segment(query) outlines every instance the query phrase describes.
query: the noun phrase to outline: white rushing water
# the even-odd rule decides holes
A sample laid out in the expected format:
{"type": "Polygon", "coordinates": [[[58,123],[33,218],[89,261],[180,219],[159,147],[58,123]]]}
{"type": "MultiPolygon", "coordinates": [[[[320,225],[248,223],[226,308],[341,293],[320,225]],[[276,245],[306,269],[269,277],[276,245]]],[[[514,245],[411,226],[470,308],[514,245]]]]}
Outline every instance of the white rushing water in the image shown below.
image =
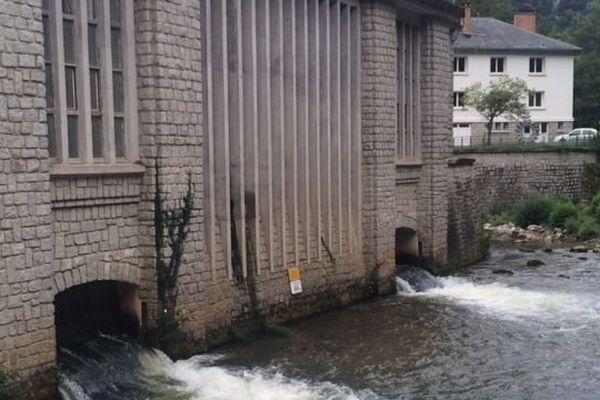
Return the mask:
{"type": "Polygon", "coordinates": [[[370,391],[356,393],[347,387],[327,382],[317,382],[288,378],[275,367],[259,368],[227,367],[214,364],[223,356],[215,355],[199,355],[186,360],[174,361],[160,351],[145,348],[132,342],[126,342],[114,337],[101,336],[93,347],[102,350],[108,341],[112,344],[122,342],[123,346],[120,352],[108,353],[108,357],[93,355],[85,359],[63,348],[63,353],[79,364],[81,373],[69,376],[62,375],[59,391],[64,400],[87,400],[108,399],[129,400],[136,398],[151,400],[321,400],[374,400],[378,398],[370,391]]]}
{"type": "Polygon", "coordinates": [[[231,370],[216,366],[202,366],[195,357],[188,360],[175,362],[169,368],[169,374],[174,378],[183,382],[187,390],[191,393],[194,400],[302,400],[315,400],[319,399],[336,400],[357,400],[361,398],[349,389],[329,383],[309,383],[304,381],[287,378],[275,369],[245,369],[231,370]]]}
{"type": "Polygon", "coordinates": [[[416,292],[410,284],[410,283],[399,277],[396,277],[396,284],[397,290],[399,293],[406,294],[411,294],[416,293],[416,292]]]}
{"type": "Polygon", "coordinates": [[[514,287],[501,283],[478,284],[463,278],[449,277],[438,279],[444,286],[419,293],[403,291],[403,295],[430,298],[438,298],[447,300],[471,307],[479,311],[497,316],[511,319],[522,318],[533,318],[552,319],[560,321],[573,320],[586,321],[595,321],[600,320],[599,299],[595,296],[555,292],[542,292],[514,287]]]}

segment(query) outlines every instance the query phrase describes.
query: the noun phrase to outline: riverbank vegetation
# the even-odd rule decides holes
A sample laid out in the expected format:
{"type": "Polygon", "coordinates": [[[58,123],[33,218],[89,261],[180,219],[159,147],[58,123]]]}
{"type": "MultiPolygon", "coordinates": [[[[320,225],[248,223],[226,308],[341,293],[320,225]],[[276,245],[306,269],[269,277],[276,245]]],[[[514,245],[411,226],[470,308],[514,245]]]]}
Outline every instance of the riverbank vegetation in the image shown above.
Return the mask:
{"type": "Polygon", "coordinates": [[[600,238],[600,191],[588,204],[576,203],[566,198],[540,195],[529,198],[511,207],[498,207],[484,218],[485,222],[494,226],[506,224],[513,224],[521,228],[526,228],[533,225],[551,229],[560,229],[570,236],[578,240],[588,240],[600,238]]]}

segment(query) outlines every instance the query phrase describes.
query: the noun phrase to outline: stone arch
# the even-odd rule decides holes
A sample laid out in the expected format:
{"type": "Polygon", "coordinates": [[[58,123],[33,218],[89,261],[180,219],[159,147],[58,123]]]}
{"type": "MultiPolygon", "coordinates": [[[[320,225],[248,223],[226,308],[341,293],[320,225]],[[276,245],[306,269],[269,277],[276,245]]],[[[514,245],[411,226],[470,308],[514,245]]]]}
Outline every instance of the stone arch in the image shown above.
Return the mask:
{"type": "Polygon", "coordinates": [[[415,229],[407,227],[401,227],[396,229],[395,234],[395,245],[396,265],[418,265],[421,251],[417,233],[415,229]]]}
{"type": "Polygon", "coordinates": [[[68,266],[63,261],[55,270],[53,282],[53,296],[72,287],[98,281],[117,281],[131,284],[136,286],[140,286],[141,280],[141,270],[137,263],[132,261],[139,261],[133,257],[131,262],[127,261],[116,261],[96,256],[90,256],[71,259],[68,266]]]}

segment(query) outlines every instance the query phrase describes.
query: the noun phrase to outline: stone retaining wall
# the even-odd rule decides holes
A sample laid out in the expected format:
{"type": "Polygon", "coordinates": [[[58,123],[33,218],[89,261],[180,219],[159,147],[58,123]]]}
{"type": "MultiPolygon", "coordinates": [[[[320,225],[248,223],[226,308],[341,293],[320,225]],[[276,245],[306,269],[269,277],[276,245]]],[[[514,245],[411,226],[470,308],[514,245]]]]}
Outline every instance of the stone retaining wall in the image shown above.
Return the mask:
{"type": "Polygon", "coordinates": [[[481,259],[484,236],[482,228],[482,216],[494,208],[513,205],[530,196],[537,194],[544,194],[562,196],[578,201],[585,201],[592,196],[591,189],[585,185],[584,174],[585,165],[595,162],[595,154],[588,152],[532,152],[528,153],[483,153],[463,154],[456,157],[450,165],[448,198],[449,204],[448,225],[449,256],[452,264],[458,265],[471,263],[481,259]]]}

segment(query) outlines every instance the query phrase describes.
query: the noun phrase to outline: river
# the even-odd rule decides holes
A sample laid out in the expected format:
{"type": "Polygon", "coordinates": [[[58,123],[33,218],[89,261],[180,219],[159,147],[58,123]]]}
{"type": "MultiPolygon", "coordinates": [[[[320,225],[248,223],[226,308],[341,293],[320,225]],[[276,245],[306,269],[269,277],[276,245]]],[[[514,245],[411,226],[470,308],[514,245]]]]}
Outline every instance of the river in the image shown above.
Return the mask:
{"type": "Polygon", "coordinates": [[[158,351],[147,349],[124,337],[100,337],[79,346],[61,351],[61,391],[65,399],[88,400],[302,400],[456,399],[600,399],[600,255],[571,253],[564,251],[526,253],[515,249],[494,249],[489,259],[450,277],[439,278],[444,286],[424,293],[404,293],[329,312],[291,324],[294,334],[289,337],[262,337],[252,342],[230,345],[218,351],[174,362],[158,351]],[[525,266],[528,259],[542,260],[546,265],[535,267],[525,266]],[[511,270],[513,275],[493,273],[499,268],[511,270]]]}

